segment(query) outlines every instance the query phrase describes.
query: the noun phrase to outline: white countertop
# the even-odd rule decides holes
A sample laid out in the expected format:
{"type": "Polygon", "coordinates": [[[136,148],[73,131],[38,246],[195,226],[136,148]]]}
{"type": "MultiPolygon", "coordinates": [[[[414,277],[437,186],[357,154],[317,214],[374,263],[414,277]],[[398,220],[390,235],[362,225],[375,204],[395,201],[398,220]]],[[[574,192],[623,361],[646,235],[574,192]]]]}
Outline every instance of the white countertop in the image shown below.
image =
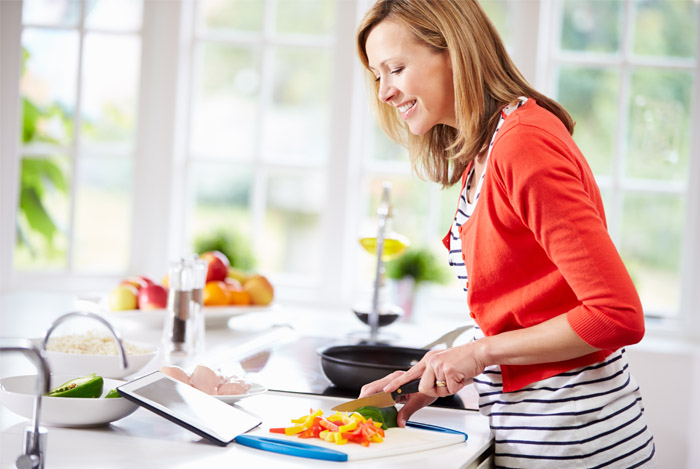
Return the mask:
{"type": "MultiPolygon", "coordinates": [[[[216,464],[257,464],[261,467],[327,467],[331,464],[342,464],[348,467],[438,467],[442,469],[470,467],[491,444],[487,420],[477,412],[429,407],[417,412],[411,420],[457,429],[469,434],[467,443],[411,454],[349,463],[332,463],[276,454],[240,446],[234,443],[222,448],[204,441],[196,435],[144,409],[139,409],[132,414],[107,426],[90,429],[48,427],[47,468],[78,467],[120,468],[127,467],[165,467],[169,468],[212,467],[216,464]]],[[[366,327],[349,312],[345,315],[332,312],[313,312],[307,309],[279,306],[270,313],[233,318],[227,327],[207,330],[207,352],[195,360],[200,363],[223,364],[237,367],[238,361],[276,343],[294,340],[300,332],[307,334],[344,334],[362,331],[366,327]]],[[[32,295],[17,294],[0,298],[0,338],[40,338],[53,319],[73,309],[73,299],[67,295],[55,294],[32,295]]],[[[317,395],[276,392],[272,391],[239,401],[238,406],[259,416],[268,427],[272,418],[281,415],[298,418],[289,408],[321,408],[326,410],[344,399],[317,395]]],[[[0,406],[0,467],[14,467],[14,461],[21,451],[23,432],[29,421],[0,406]]],[[[386,333],[399,335],[402,341],[417,346],[436,338],[454,325],[433,325],[395,324],[386,329],[386,333]]],[[[0,358],[0,377],[35,373],[33,365],[20,354],[2,354],[0,358]]],[[[127,324],[115,324],[125,338],[158,344],[161,330],[140,328],[127,324]]],[[[149,367],[156,370],[160,365],[154,360],[149,367]]]]}
{"type": "MultiPolygon", "coordinates": [[[[266,452],[238,445],[233,443],[224,448],[206,442],[196,435],[142,408],[129,416],[105,427],[90,429],[77,429],[48,427],[46,468],[98,467],[103,468],[147,467],[180,468],[226,467],[233,462],[239,467],[258,465],[262,467],[329,467],[329,462],[306,459],[266,452]]],[[[412,420],[444,426],[469,433],[467,442],[456,445],[410,454],[356,462],[338,463],[348,467],[378,468],[397,467],[439,467],[443,469],[467,467],[491,445],[490,437],[483,418],[472,412],[433,408],[425,408],[418,412],[412,420]]],[[[328,409],[344,399],[338,398],[275,392],[269,392],[240,401],[239,407],[257,414],[265,421],[279,422],[281,415],[298,418],[298,409],[310,407],[328,409]]],[[[0,449],[0,467],[11,467],[20,451],[26,420],[11,413],[5,409],[0,409],[0,449]]]]}

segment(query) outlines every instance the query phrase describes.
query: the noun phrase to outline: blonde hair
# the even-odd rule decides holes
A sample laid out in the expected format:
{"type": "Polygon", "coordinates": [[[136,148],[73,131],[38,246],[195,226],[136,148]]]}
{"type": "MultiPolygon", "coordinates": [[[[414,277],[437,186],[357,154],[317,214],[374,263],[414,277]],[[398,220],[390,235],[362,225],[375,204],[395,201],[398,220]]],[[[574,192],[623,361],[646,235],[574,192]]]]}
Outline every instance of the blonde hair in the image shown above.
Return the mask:
{"type": "Polygon", "coordinates": [[[574,125],[572,118],[562,106],[532,88],[511,60],[502,41],[495,28],[476,0],[378,0],[364,16],[357,33],[357,45],[359,57],[366,69],[369,89],[374,92],[373,103],[379,123],[388,136],[408,149],[413,167],[417,174],[439,183],[446,187],[458,182],[469,162],[486,148],[498,122],[501,109],[521,96],[535,99],[537,103],[557,116],[572,134],[574,125]],[[440,123],[422,136],[413,135],[394,107],[377,99],[379,83],[369,68],[366,46],[367,38],[375,26],[388,19],[399,22],[407,27],[418,41],[437,52],[448,52],[452,63],[457,129],[440,123]]]}

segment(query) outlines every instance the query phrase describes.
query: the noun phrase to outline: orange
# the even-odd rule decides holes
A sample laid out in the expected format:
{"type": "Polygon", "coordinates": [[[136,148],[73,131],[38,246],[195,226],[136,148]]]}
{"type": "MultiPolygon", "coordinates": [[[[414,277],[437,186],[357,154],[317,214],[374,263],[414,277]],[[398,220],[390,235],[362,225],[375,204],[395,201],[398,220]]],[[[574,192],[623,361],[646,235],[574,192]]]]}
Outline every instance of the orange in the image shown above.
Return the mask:
{"type": "Polygon", "coordinates": [[[244,290],[242,285],[238,280],[228,277],[225,281],[229,291],[229,305],[251,305],[251,300],[250,296],[247,291],[244,290]]]}
{"type": "Polygon", "coordinates": [[[234,305],[238,305],[242,306],[251,304],[251,300],[250,296],[248,292],[244,290],[230,290],[230,303],[228,304],[234,305]]]}
{"type": "Polygon", "coordinates": [[[224,281],[211,281],[207,282],[203,290],[203,302],[205,306],[217,306],[228,305],[230,300],[230,290],[224,281]]]}

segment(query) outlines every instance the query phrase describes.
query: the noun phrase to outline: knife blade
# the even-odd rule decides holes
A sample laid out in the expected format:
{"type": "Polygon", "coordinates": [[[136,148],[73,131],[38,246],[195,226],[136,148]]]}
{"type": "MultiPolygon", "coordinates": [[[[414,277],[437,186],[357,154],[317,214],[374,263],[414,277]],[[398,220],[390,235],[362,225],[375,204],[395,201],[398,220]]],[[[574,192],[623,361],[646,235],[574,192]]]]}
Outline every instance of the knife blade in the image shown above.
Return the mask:
{"type": "Polygon", "coordinates": [[[361,398],[349,401],[338,405],[332,408],[331,410],[343,412],[351,412],[366,406],[379,407],[387,407],[395,405],[396,398],[401,395],[410,394],[418,392],[418,388],[420,379],[411,381],[391,392],[380,392],[361,398]]]}

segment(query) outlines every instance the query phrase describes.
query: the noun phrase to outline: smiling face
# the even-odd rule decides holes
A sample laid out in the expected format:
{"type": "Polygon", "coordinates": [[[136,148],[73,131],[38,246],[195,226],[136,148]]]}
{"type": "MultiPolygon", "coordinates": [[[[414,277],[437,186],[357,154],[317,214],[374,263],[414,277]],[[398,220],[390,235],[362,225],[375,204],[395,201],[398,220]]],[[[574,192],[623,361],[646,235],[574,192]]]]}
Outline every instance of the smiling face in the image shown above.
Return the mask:
{"type": "Polygon", "coordinates": [[[387,19],[375,26],[367,37],[365,47],[370,69],[379,81],[378,99],[387,104],[397,108],[413,134],[422,135],[438,124],[444,124],[455,127],[454,91],[450,58],[448,52],[437,52],[416,40],[405,26],[398,22],[387,19]]]}

